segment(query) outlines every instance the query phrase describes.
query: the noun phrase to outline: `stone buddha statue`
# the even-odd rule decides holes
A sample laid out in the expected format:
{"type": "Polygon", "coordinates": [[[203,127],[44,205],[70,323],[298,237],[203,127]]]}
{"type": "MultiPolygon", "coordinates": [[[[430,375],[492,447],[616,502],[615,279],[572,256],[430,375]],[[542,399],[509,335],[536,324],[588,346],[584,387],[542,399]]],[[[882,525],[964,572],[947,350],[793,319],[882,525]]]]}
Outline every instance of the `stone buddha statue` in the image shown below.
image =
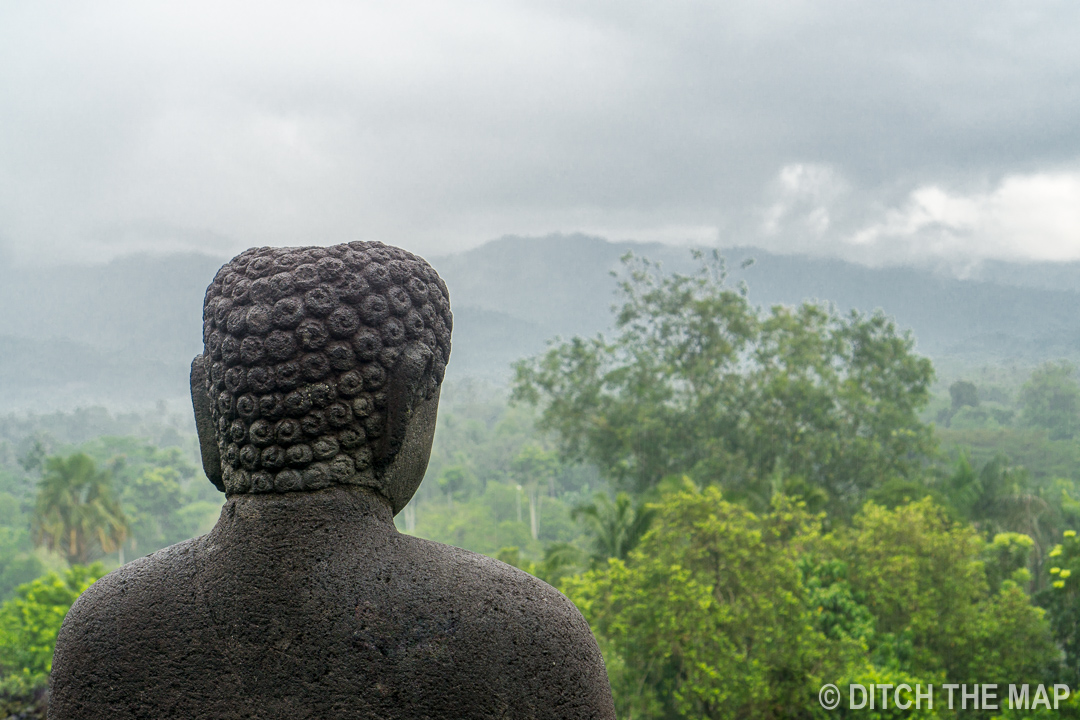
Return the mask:
{"type": "Polygon", "coordinates": [[[547,584],[490,558],[398,533],[392,520],[416,492],[428,462],[442,380],[450,351],[451,316],[446,286],[425,260],[378,242],[336,246],[247,250],[224,266],[205,293],[204,351],[192,364],[191,389],[205,473],[228,497],[213,531],[127,564],[95,583],[71,608],[58,638],[52,675],[49,717],[58,720],[205,718],[403,718],[615,718],[603,661],[587,624],[571,602],[547,584]]]}

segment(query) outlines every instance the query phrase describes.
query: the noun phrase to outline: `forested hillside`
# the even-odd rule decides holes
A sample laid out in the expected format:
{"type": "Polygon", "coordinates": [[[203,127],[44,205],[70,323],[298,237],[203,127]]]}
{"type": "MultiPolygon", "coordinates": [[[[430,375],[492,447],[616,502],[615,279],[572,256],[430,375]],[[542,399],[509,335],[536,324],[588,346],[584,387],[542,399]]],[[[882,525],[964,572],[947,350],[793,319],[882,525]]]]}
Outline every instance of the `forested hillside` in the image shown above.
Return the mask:
{"type": "MultiPolygon", "coordinates": [[[[224,258],[193,255],[127,257],[100,266],[0,267],[0,404],[17,409],[68,409],[87,404],[146,407],[159,399],[178,400],[186,395],[186,367],[201,348],[200,312],[203,292],[224,258]]],[[[990,363],[1030,367],[1043,360],[1080,355],[1080,332],[1073,321],[1080,310],[1080,293],[1071,289],[1069,268],[1041,271],[1022,265],[990,264],[983,271],[988,280],[960,280],[930,269],[866,267],[831,259],[776,255],[752,247],[726,249],[733,283],[745,280],[753,290],[753,302],[763,306],[814,299],[835,304],[840,311],[881,309],[902,328],[914,331],[918,350],[949,369],[990,363]]],[[[609,275],[626,251],[647,256],[671,270],[687,271],[693,266],[688,249],[654,244],[612,243],[593,237],[573,235],[538,238],[502,238],[461,254],[429,258],[448,283],[455,315],[454,354],[448,370],[452,378],[482,377],[505,382],[511,362],[541,350],[552,336],[590,335],[610,327],[614,285],[609,275]]]]}

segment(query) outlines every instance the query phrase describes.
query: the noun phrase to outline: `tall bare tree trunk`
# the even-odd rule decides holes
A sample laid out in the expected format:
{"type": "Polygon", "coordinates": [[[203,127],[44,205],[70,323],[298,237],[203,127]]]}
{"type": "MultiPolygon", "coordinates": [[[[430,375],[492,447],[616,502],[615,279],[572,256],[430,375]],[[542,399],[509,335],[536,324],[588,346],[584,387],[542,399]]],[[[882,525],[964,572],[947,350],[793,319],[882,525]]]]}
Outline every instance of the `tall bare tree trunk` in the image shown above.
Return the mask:
{"type": "Polygon", "coordinates": [[[539,530],[539,507],[540,495],[538,485],[535,484],[529,488],[529,508],[531,535],[534,540],[538,540],[539,530]]]}

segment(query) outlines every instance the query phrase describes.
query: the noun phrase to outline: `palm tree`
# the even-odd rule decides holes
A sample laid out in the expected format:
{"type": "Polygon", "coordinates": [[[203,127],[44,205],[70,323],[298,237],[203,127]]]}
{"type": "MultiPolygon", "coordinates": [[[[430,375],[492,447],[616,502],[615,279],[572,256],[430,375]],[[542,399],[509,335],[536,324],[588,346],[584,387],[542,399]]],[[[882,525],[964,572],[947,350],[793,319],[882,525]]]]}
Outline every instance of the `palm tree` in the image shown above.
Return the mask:
{"type": "Polygon", "coordinates": [[[945,481],[943,490],[949,501],[965,519],[972,523],[989,537],[996,533],[1017,532],[1027,534],[1043,546],[1043,519],[1050,511],[1050,505],[1042,498],[1025,470],[1011,466],[1006,455],[998,454],[976,472],[965,455],[961,455],[955,473],[945,481]]]}
{"type": "Polygon", "coordinates": [[[64,554],[69,564],[86,565],[99,548],[103,552],[114,552],[126,538],[128,523],[119,504],[112,494],[110,474],[97,468],[93,460],[84,454],[80,453],[65,457],[50,457],[44,463],[44,473],[40,481],[35,512],[35,532],[37,542],[64,554]]]}
{"type": "Polygon", "coordinates": [[[1035,589],[1039,589],[1046,576],[1041,571],[1045,553],[1060,535],[1061,529],[1055,525],[1052,507],[1024,469],[1011,466],[1006,455],[998,454],[976,472],[965,455],[961,455],[954,475],[945,479],[942,489],[946,498],[962,517],[981,531],[988,540],[1001,533],[1018,533],[1026,535],[1034,541],[1034,550],[1031,557],[1032,573],[1035,589]]]}
{"type": "Polygon", "coordinates": [[[635,503],[627,493],[618,493],[613,502],[605,493],[598,493],[593,503],[579,506],[572,511],[574,519],[583,518],[593,530],[596,549],[593,555],[594,562],[603,563],[609,558],[625,559],[627,555],[636,545],[648,529],[656,513],[654,509],[639,501],[635,503]]]}

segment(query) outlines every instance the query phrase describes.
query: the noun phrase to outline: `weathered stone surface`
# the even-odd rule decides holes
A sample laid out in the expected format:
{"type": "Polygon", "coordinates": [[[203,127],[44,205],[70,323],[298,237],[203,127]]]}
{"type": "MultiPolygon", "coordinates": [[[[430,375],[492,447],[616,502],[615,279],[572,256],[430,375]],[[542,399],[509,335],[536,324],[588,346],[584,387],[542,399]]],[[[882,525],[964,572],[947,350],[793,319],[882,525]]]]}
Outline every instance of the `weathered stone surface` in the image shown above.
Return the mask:
{"type": "Polygon", "coordinates": [[[73,605],[61,631],[54,660],[50,717],[57,720],[148,718],[614,718],[604,665],[586,622],[568,600],[543,582],[493,559],[397,533],[392,518],[414,494],[426,467],[437,413],[438,393],[449,352],[451,319],[446,288],[423,259],[373,242],[331,248],[259,249],[246,252],[224,267],[207,292],[203,354],[192,365],[192,394],[206,473],[229,497],[213,532],[130,563],[100,580],[73,605]]]}

